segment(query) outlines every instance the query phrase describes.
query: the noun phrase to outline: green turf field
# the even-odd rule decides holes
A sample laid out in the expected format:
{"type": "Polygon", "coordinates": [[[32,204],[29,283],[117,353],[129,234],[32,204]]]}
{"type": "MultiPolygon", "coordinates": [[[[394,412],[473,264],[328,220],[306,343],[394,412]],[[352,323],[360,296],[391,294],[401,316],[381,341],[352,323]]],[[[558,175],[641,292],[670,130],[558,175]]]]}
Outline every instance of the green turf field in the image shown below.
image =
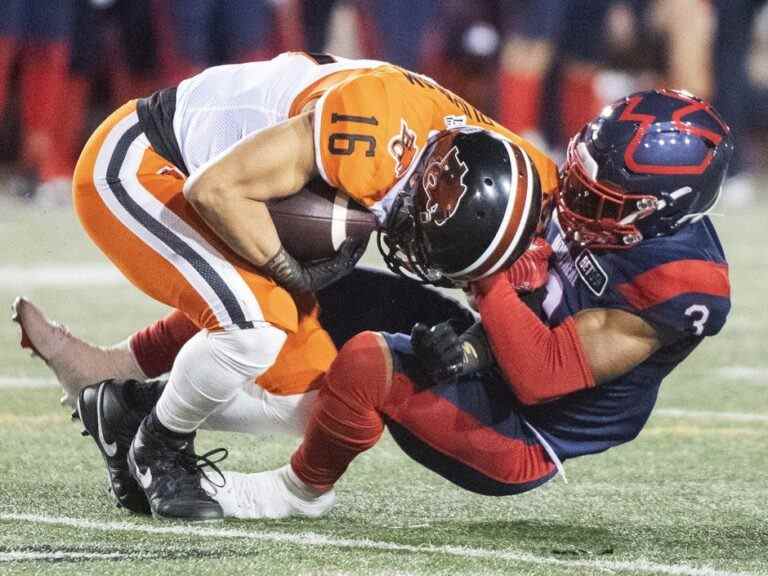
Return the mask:
{"type": "MultiPolygon", "coordinates": [[[[146,576],[157,574],[400,574],[494,574],[515,575],[654,574],[712,576],[730,574],[768,574],[768,318],[765,301],[768,261],[763,254],[768,205],[748,210],[728,210],[728,216],[715,219],[731,261],[735,305],[723,335],[705,343],[665,382],[655,415],[637,441],[608,453],[566,463],[568,484],[559,479],[527,495],[498,499],[466,494],[408,460],[389,439],[358,459],[338,487],[338,505],[328,517],[317,520],[229,522],[204,527],[151,521],[117,511],[106,495],[101,456],[61,407],[44,365],[19,350],[15,324],[0,322],[0,574],[128,574],[146,576]]],[[[0,208],[0,304],[9,306],[15,294],[25,293],[76,332],[102,343],[118,340],[164,311],[115,277],[68,212],[48,213],[4,203],[0,208]]],[[[232,449],[226,467],[254,471],[284,464],[297,440],[230,436],[201,433],[200,449],[225,445],[232,449]]]]}

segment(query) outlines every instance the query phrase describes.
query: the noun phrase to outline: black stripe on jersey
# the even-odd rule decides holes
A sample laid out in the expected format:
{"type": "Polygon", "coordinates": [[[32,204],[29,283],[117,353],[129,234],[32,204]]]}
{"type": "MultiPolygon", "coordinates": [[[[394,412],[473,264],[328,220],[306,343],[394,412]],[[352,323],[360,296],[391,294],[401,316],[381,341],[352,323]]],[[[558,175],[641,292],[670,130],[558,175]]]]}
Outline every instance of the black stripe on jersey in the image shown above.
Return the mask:
{"type": "Polygon", "coordinates": [[[120,138],[109,161],[106,177],[109,187],[116,199],[131,216],[145,228],[190,264],[210,287],[222,302],[233,324],[242,329],[253,328],[253,322],[247,321],[243,310],[234,294],[214,268],[199,254],[170,229],[154,218],[132,198],[121,182],[120,171],[130,146],[143,132],[142,126],[138,123],[128,129],[120,138]]]}

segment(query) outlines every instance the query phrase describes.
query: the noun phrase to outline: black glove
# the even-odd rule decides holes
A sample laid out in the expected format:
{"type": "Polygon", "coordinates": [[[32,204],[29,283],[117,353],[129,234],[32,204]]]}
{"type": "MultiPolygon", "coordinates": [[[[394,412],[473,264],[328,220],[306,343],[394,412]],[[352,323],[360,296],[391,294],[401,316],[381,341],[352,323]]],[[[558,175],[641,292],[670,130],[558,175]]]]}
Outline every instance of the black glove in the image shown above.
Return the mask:
{"type": "Polygon", "coordinates": [[[296,294],[317,291],[331,284],[351,272],[365,251],[367,242],[363,240],[359,241],[347,239],[342,244],[334,256],[326,260],[310,262],[302,264],[290,255],[283,247],[265,264],[264,268],[275,281],[290,292],[296,294]]]}
{"type": "Polygon", "coordinates": [[[421,323],[415,324],[411,332],[411,341],[413,350],[422,367],[437,384],[454,382],[458,377],[492,366],[494,360],[481,323],[477,322],[461,335],[457,334],[449,322],[443,322],[430,328],[421,323]]]}

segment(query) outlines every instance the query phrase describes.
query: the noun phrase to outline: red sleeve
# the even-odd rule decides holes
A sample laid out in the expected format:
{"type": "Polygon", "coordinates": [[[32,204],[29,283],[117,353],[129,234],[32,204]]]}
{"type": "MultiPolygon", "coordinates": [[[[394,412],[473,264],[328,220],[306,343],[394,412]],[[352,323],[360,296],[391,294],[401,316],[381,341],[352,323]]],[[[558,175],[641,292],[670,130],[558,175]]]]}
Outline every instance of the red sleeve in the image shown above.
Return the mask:
{"type": "Polygon", "coordinates": [[[573,319],[569,318],[557,327],[551,328],[542,322],[521,300],[504,272],[487,285],[488,289],[479,299],[479,310],[482,322],[497,361],[507,381],[521,402],[528,405],[544,402],[580,390],[595,386],[595,381],[582,349],[573,319]]]}

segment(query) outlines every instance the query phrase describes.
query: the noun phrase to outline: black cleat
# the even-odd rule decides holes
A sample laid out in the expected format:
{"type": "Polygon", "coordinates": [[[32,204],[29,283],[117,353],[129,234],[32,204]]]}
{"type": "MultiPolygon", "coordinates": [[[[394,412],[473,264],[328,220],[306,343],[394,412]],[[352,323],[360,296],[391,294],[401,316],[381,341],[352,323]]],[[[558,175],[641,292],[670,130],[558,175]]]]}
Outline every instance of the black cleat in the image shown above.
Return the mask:
{"type": "Polygon", "coordinates": [[[162,383],[143,384],[136,381],[121,382],[107,380],[85,388],[78,395],[77,414],[85,429],[82,435],[90,435],[103,455],[107,468],[109,490],[119,507],[123,507],[134,513],[149,514],[151,510],[144,492],[129,473],[127,458],[130,446],[142,420],[152,409],[162,390],[162,383]]]}
{"type": "Polygon", "coordinates": [[[205,476],[204,468],[209,467],[217,473],[223,483],[224,479],[216,464],[228,456],[225,448],[216,449],[202,455],[195,455],[194,450],[194,433],[178,438],[152,432],[146,418],[135,437],[128,454],[128,462],[131,475],[144,490],[154,517],[190,521],[212,521],[224,519],[222,507],[201,487],[201,480],[205,476]],[[214,455],[222,455],[217,460],[211,460],[214,455]]]}

